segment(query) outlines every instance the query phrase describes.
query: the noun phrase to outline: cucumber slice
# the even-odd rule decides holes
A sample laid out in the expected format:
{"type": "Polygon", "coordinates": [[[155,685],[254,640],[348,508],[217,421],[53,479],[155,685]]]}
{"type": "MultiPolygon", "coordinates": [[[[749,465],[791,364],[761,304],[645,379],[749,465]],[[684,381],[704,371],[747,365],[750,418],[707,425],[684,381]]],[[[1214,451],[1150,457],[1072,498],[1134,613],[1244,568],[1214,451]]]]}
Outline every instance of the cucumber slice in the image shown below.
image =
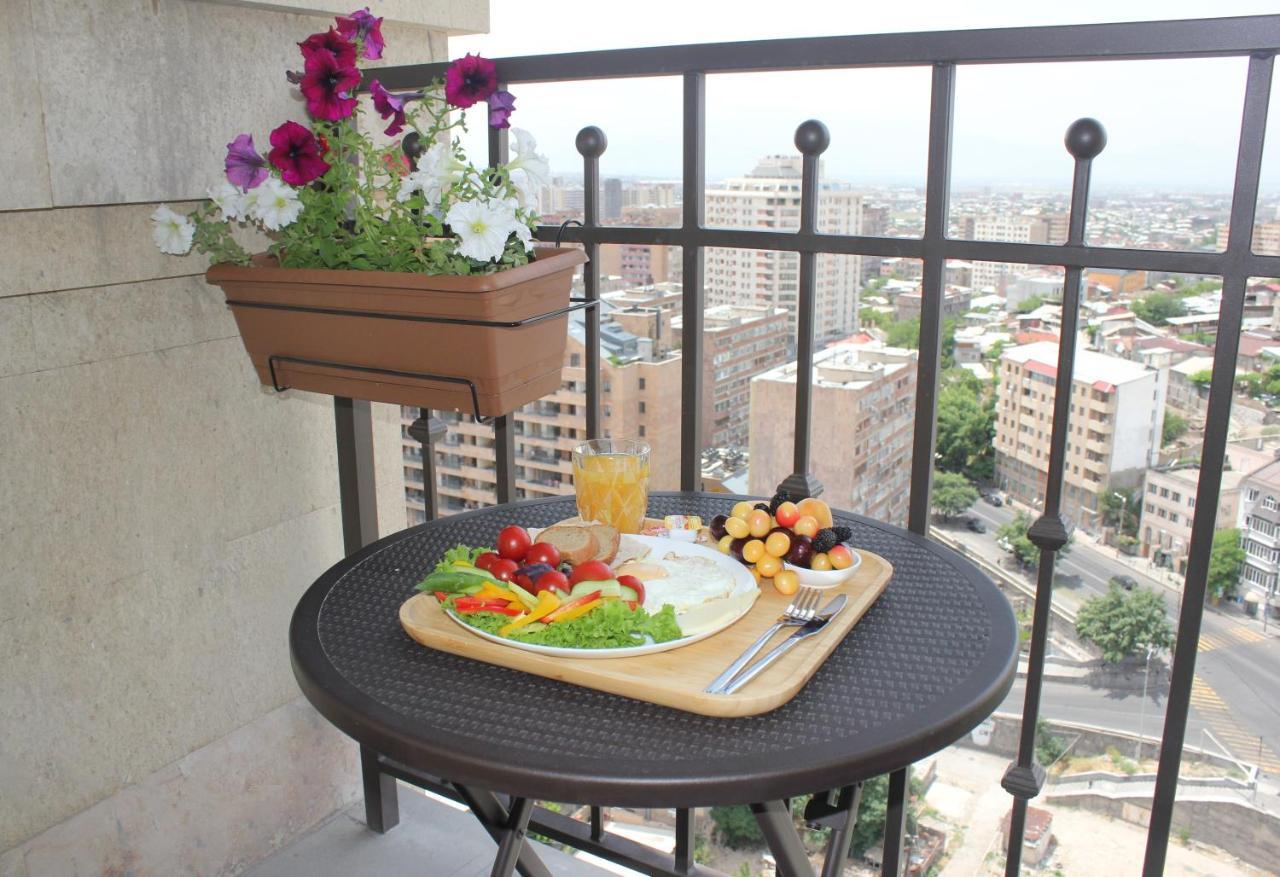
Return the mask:
{"type": "Polygon", "coordinates": [[[639,596],[635,589],[627,585],[619,583],[620,593],[620,598],[625,601],[630,601],[639,602],[639,596]]]}
{"type": "Polygon", "coordinates": [[[623,586],[617,580],[606,580],[602,581],[582,581],[572,587],[570,597],[577,598],[600,590],[601,598],[614,597],[619,597],[623,586]]]}
{"type": "Polygon", "coordinates": [[[538,601],[537,597],[525,590],[514,582],[507,582],[504,586],[508,589],[515,595],[526,608],[533,609],[536,605],[538,601]]]}

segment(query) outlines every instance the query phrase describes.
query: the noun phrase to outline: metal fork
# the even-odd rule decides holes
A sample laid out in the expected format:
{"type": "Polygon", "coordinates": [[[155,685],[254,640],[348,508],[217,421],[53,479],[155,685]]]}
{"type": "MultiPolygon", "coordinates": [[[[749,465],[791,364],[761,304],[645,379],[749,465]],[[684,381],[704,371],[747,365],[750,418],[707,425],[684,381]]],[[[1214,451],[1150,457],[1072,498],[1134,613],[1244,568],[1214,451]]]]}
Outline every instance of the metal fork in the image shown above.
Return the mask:
{"type": "Polygon", "coordinates": [[[793,600],[770,628],[723,672],[703,690],[708,693],[720,693],[778,631],[785,627],[804,625],[814,618],[820,594],[818,589],[806,586],[799,590],[793,600]]]}

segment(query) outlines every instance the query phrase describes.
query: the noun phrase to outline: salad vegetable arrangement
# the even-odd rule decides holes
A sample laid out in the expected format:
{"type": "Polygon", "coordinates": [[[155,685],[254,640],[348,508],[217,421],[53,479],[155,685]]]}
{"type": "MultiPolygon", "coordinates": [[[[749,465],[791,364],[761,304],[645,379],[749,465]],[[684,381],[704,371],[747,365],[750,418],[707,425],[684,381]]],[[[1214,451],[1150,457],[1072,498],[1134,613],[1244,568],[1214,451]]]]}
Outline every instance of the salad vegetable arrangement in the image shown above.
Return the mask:
{"type": "Polygon", "coordinates": [[[510,525],[500,533],[496,548],[459,545],[445,553],[433,571],[417,585],[418,590],[432,593],[452,616],[478,630],[501,637],[539,645],[590,649],[630,647],[679,639],[682,635],[672,605],[666,604],[653,613],[644,606],[644,583],[632,576],[616,576],[606,563],[593,559],[573,565],[563,561],[555,544],[533,541],[525,528],[510,525]]]}

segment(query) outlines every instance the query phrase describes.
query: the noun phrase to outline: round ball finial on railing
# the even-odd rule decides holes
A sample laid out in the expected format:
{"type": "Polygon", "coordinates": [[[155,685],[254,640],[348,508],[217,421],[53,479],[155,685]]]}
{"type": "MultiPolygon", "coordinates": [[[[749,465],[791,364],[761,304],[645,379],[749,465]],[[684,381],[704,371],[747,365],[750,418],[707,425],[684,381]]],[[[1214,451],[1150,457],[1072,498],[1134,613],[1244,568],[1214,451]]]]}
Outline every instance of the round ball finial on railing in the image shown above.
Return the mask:
{"type": "Polygon", "coordinates": [[[598,157],[607,149],[607,139],[603,131],[595,126],[587,126],[580,130],[575,139],[576,150],[585,157],[598,157]]]}
{"type": "Polygon", "coordinates": [[[830,146],[830,135],[826,125],[819,121],[811,119],[800,124],[796,131],[794,142],[797,148],[803,155],[818,155],[824,152],[830,146]]]}
{"type": "Polygon", "coordinates": [[[419,134],[414,130],[404,136],[401,146],[403,152],[409,159],[414,160],[418,158],[423,154],[424,150],[419,134]]]}
{"type": "Polygon", "coordinates": [[[1073,157],[1079,160],[1089,160],[1097,156],[1106,146],[1107,139],[1105,130],[1101,123],[1095,119],[1086,117],[1077,120],[1069,127],[1064,140],[1067,149],[1073,157]]]}

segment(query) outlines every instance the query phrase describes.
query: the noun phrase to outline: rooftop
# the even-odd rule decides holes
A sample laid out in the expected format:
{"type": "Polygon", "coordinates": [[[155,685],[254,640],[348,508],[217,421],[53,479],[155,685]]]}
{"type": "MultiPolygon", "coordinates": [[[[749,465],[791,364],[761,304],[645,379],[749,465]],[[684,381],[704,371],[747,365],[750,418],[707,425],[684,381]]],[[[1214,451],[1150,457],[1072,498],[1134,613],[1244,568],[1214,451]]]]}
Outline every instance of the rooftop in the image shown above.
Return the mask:
{"type": "MultiPolygon", "coordinates": [[[[1074,379],[1087,383],[1105,382],[1116,386],[1144,379],[1154,374],[1154,370],[1140,363],[1078,348],[1075,355],[1074,379]]],[[[1024,365],[1035,363],[1053,370],[1056,375],[1059,347],[1056,342],[1042,341],[1005,350],[1001,358],[1024,365]]]]}

